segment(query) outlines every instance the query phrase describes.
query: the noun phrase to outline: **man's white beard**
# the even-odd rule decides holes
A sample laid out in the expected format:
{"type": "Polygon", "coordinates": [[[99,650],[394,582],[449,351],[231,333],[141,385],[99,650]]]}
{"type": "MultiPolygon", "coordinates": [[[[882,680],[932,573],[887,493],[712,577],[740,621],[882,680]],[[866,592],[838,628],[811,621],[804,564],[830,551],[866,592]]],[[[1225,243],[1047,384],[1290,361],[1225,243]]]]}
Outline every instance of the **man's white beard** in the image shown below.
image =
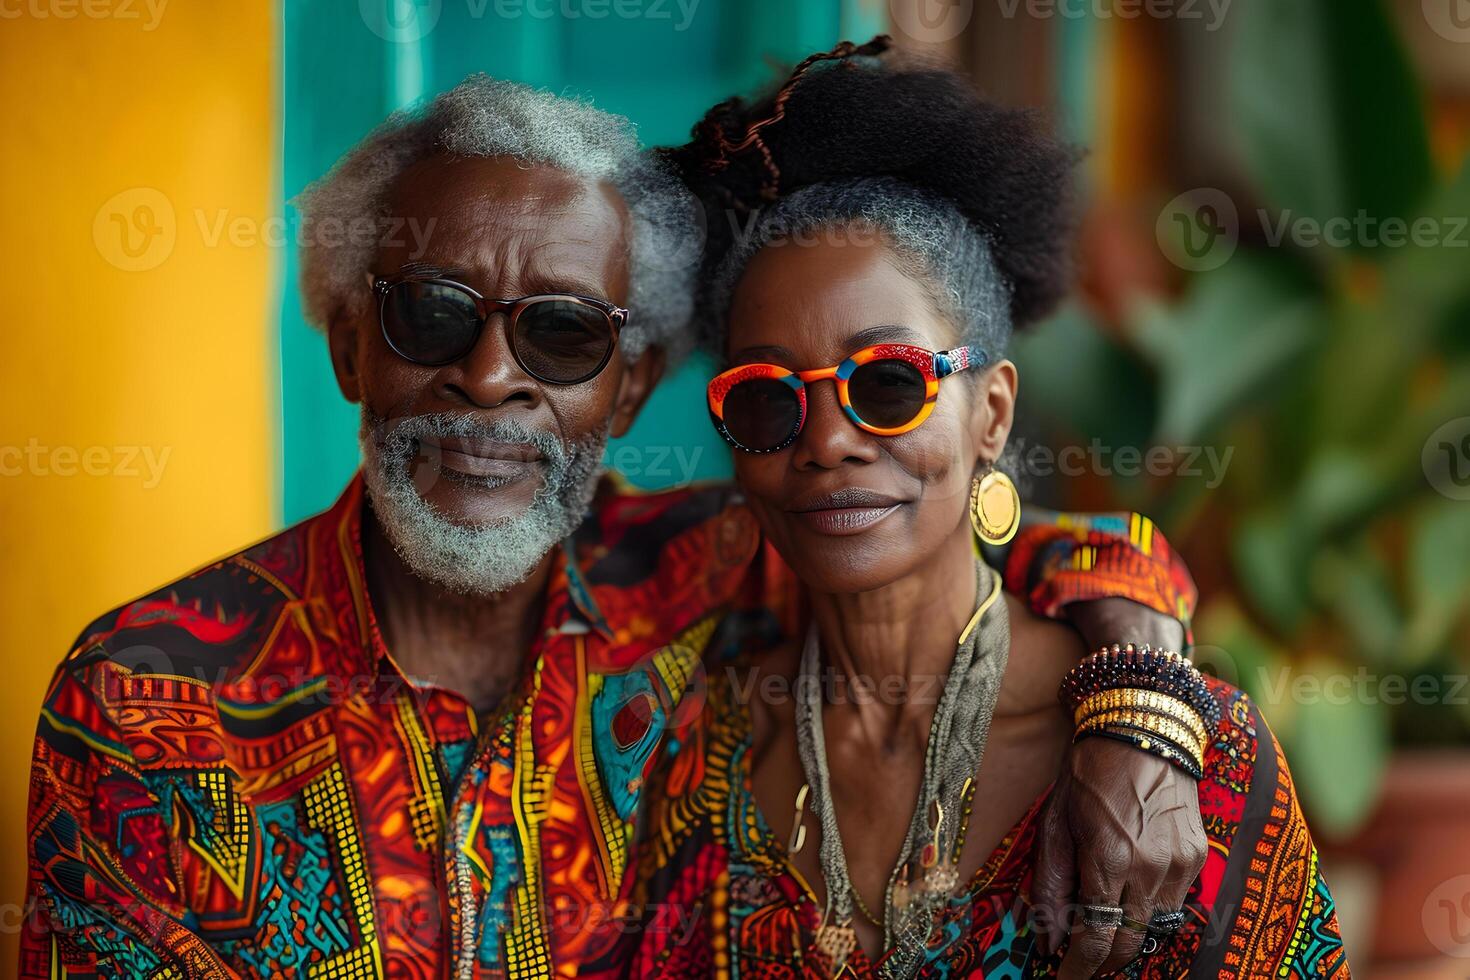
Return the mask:
{"type": "Polygon", "coordinates": [[[569,445],[508,418],[485,423],[468,416],[441,413],[386,420],[375,417],[364,405],[359,433],[366,489],[376,517],[396,551],[414,573],[455,593],[486,596],[524,581],[549,552],[581,523],[603,471],[602,460],[608,436],[606,429],[569,445]],[[419,442],[424,436],[489,438],[501,442],[531,445],[544,456],[544,478],[525,513],[472,527],[452,522],[433,509],[419,491],[440,477],[436,460],[425,458],[414,472],[414,456],[426,456],[419,442]]]}

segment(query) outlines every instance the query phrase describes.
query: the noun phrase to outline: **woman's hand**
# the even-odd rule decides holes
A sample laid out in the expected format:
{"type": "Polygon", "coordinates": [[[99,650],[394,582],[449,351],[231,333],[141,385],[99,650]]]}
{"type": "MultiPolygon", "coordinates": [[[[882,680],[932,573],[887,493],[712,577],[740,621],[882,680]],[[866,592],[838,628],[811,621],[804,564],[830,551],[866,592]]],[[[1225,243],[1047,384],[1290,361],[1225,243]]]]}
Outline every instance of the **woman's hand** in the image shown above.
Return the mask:
{"type": "Polygon", "coordinates": [[[1205,863],[1206,847],[1195,781],[1168,762],[1111,739],[1091,738],[1076,744],[1044,816],[1040,857],[1033,886],[1033,903],[1049,949],[1054,951],[1066,939],[1071,922],[1071,942],[1059,974],[1062,980],[1078,980],[1116,971],[1138,956],[1144,934],[1131,928],[1099,929],[1079,925],[1083,903],[1122,907],[1126,917],[1145,924],[1154,913],[1182,909],[1189,888],[1205,863]]]}
{"type": "MultiPolygon", "coordinates": [[[[1189,888],[1203,867],[1207,850],[1195,780],[1164,760],[1109,738],[1088,738],[1074,745],[1045,812],[1032,896],[1038,929],[1049,950],[1058,949],[1070,931],[1071,941],[1059,975],[1064,980],[1078,980],[1118,970],[1138,956],[1145,934],[1122,925],[1114,929],[1087,928],[1080,924],[1083,903],[1122,907],[1127,918],[1146,923],[1154,913],[1182,909],[1189,888]]],[[[1177,650],[1185,637],[1180,622],[1125,599],[1104,599],[1067,606],[1068,617],[1092,649],[1116,642],[1145,642],[1177,650]]]]}

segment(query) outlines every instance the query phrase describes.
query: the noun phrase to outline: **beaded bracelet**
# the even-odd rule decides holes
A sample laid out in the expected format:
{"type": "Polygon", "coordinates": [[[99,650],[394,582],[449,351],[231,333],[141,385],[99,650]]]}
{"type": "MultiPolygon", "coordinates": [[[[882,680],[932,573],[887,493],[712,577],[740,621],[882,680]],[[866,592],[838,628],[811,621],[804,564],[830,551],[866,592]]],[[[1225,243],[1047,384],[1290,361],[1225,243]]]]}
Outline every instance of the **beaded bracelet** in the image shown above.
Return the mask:
{"type": "Polygon", "coordinates": [[[1174,765],[1196,780],[1203,779],[1203,768],[1181,748],[1156,735],[1134,731],[1121,726],[1111,728],[1097,729],[1082,733],[1075,737],[1073,741],[1080,741],[1084,738],[1092,736],[1105,737],[1131,745],[1136,748],[1157,756],[1174,765]]]}
{"type": "Polygon", "coordinates": [[[1171,651],[1156,650],[1146,644],[1141,646],[1115,644],[1099,650],[1084,659],[1069,671],[1061,685],[1058,697],[1073,712],[1089,697],[1104,691],[1135,689],[1155,692],[1182,702],[1198,714],[1207,733],[1213,734],[1221,720],[1221,709],[1197,668],[1185,658],[1171,651]]]}

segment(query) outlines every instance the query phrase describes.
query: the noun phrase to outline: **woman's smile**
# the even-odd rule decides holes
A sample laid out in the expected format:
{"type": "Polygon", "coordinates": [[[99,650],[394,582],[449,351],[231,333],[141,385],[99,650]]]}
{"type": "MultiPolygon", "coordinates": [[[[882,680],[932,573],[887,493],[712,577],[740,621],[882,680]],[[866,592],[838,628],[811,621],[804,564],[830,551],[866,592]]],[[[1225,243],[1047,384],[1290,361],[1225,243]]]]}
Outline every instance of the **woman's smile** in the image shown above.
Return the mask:
{"type": "Polygon", "coordinates": [[[789,510],[804,526],[818,533],[828,535],[848,535],[862,532],[896,511],[905,501],[887,494],[865,488],[847,487],[833,492],[818,494],[803,498],[789,510]]]}

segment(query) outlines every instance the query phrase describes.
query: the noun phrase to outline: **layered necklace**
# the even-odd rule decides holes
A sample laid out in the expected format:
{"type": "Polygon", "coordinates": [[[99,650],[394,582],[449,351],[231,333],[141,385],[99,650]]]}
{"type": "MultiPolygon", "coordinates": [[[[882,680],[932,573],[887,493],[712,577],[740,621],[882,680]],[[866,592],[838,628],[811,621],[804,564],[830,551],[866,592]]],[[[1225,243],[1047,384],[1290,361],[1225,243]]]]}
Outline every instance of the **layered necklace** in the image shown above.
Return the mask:
{"type": "Polygon", "coordinates": [[[880,969],[883,977],[913,977],[925,963],[931,933],[960,886],[958,867],[975,775],[981,763],[1009,651],[1009,623],[1005,605],[999,602],[1001,577],[977,559],[977,594],[984,597],[958,640],[956,654],[931,722],[919,795],[898,860],[887,881],[881,920],[867,911],[851,881],[831,796],[830,775],[821,716],[822,698],[820,642],[815,622],[809,629],[802,656],[796,692],[796,733],[806,783],[798,797],[797,829],[807,795],[821,825],[820,863],[826,886],[826,905],[816,939],[817,950],[828,962],[834,975],[841,973],[858,940],[852,925],[854,910],[860,910],[884,930],[884,948],[891,951],[880,969]]]}

